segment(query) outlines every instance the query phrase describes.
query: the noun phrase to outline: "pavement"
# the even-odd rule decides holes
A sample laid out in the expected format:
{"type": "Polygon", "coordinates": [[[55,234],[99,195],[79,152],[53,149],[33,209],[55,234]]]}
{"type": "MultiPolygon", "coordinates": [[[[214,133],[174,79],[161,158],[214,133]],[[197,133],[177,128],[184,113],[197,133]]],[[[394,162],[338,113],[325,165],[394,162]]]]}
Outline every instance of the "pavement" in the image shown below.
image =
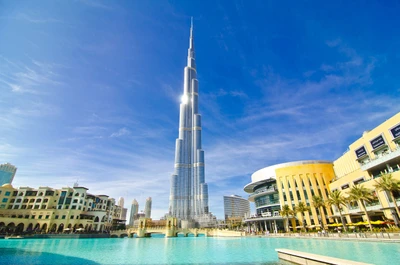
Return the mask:
{"type": "Polygon", "coordinates": [[[396,243],[400,243],[400,233],[379,233],[381,232],[373,233],[366,233],[360,232],[362,233],[328,233],[324,235],[315,233],[283,233],[279,234],[259,235],[259,237],[289,238],[309,239],[332,240],[343,240],[360,241],[379,242],[396,243]]]}

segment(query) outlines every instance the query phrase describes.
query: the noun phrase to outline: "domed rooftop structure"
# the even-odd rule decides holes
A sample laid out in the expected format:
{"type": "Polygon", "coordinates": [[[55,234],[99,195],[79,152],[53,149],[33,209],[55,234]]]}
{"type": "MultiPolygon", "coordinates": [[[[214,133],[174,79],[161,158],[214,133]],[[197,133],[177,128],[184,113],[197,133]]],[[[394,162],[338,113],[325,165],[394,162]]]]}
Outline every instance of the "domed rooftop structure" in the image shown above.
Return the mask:
{"type": "Polygon", "coordinates": [[[6,183],[2,185],[2,188],[13,188],[13,187],[10,183],[6,183]]]}

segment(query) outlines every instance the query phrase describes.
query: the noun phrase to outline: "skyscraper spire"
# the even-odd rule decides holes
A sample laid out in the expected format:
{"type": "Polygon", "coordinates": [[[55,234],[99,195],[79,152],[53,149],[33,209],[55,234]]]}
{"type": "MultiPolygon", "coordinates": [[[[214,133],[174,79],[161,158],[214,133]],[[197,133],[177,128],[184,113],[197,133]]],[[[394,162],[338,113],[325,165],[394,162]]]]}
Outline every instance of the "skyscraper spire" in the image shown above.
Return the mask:
{"type": "Polygon", "coordinates": [[[196,68],[195,61],[194,41],[193,34],[193,18],[191,18],[190,36],[189,41],[188,57],[188,61],[187,66],[191,67],[195,69],[196,68]]]}
{"type": "Polygon", "coordinates": [[[201,146],[201,116],[198,112],[198,84],[195,59],[193,32],[193,18],[191,22],[187,65],[184,69],[184,86],[182,100],[180,108],[179,136],[176,140],[175,163],[175,171],[171,178],[171,187],[169,212],[171,216],[186,220],[195,220],[208,213],[208,187],[205,181],[205,174],[204,152],[201,146]]]}

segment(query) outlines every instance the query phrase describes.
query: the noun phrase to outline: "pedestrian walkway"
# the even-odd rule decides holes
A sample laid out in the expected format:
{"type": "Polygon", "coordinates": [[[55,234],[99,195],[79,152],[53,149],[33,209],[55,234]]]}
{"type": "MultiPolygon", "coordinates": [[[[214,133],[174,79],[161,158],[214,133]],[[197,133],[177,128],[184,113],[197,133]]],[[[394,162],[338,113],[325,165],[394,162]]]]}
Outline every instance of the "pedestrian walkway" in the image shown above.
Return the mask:
{"type": "Polygon", "coordinates": [[[400,233],[384,233],[376,232],[378,233],[362,232],[357,233],[328,233],[324,234],[312,233],[287,233],[271,234],[267,236],[262,237],[274,237],[278,238],[282,237],[293,238],[301,238],[310,239],[310,238],[326,240],[349,240],[364,241],[383,242],[400,243],[400,233]]]}

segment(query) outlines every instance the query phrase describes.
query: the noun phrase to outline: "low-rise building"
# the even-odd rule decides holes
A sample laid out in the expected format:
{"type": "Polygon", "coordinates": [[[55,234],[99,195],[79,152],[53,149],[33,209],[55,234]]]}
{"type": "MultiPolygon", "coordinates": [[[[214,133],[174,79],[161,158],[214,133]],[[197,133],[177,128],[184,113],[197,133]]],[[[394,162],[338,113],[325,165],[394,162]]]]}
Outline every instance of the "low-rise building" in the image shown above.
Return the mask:
{"type": "Polygon", "coordinates": [[[121,207],[115,204],[115,200],[106,195],[95,195],[87,193],[88,188],[82,187],[65,187],[60,189],[56,189],[48,187],[40,187],[37,189],[26,187],[15,188],[10,184],[5,184],[0,187],[0,233],[9,232],[53,232],[76,231],[107,231],[111,229],[113,224],[113,219],[118,219],[121,215],[121,207]]]}
{"type": "MultiPolygon", "coordinates": [[[[380,220],[387,219],[392,220],[398,224],[399,220],[395,211],[394,204],[387,192],[383,191],[377,191],[374,186],[379,178],[384,174],[391,174],[394,179],[400,180],[400,112],[369,131],[365,131],[359,139],[350,144],[348,149],[343,155],[333,162],[336,175],[335,179],[329,184],[330,190],[340,190],[345,197],[349,190],[355,185],[360,184],[371,190],[376,199],[366,203],[366,208],[371,220],[380,220]]],[[[365,215],[357,203],[348,203],[347,207],[343,207],[342,212],[348,223],[354,223],[360,221],[365,221],[365,215]]],[[[334,213],[334,217],[338,217],[340,210],[333,206],[334,213]]],[[[400,194],[396,192],[395,197],[400,205],[400,194]]]]}
{"type": "Polygon", "coordinates": [[[249,194],[249,201],[255,203],[256,210],[256,214],[245,220],[248,224],[252,226],[252,230],[261,231],[284,231],[284,219],[280,214],[283,205],[288,205],[290,209],[294,209],[302,202],[309,207],[310,211],[300,212],[295,212],[291,221],[290,227],[294,230],[301,228],[313,228],[321,226],[326,220],[321,220],[327,216],[332,215],[329,207],[323,208],[324,214],[321,214],[320,209],[313,206],[312,196],[319,196],[325,200],[327,200],[329,192],[328,186],[331,180],[335,177],[332,163],[328,161],[297,161],[274,165],[259,170],[252,174],[251,178],[252,182],[245,186],[244,189],[249,194]]]}

